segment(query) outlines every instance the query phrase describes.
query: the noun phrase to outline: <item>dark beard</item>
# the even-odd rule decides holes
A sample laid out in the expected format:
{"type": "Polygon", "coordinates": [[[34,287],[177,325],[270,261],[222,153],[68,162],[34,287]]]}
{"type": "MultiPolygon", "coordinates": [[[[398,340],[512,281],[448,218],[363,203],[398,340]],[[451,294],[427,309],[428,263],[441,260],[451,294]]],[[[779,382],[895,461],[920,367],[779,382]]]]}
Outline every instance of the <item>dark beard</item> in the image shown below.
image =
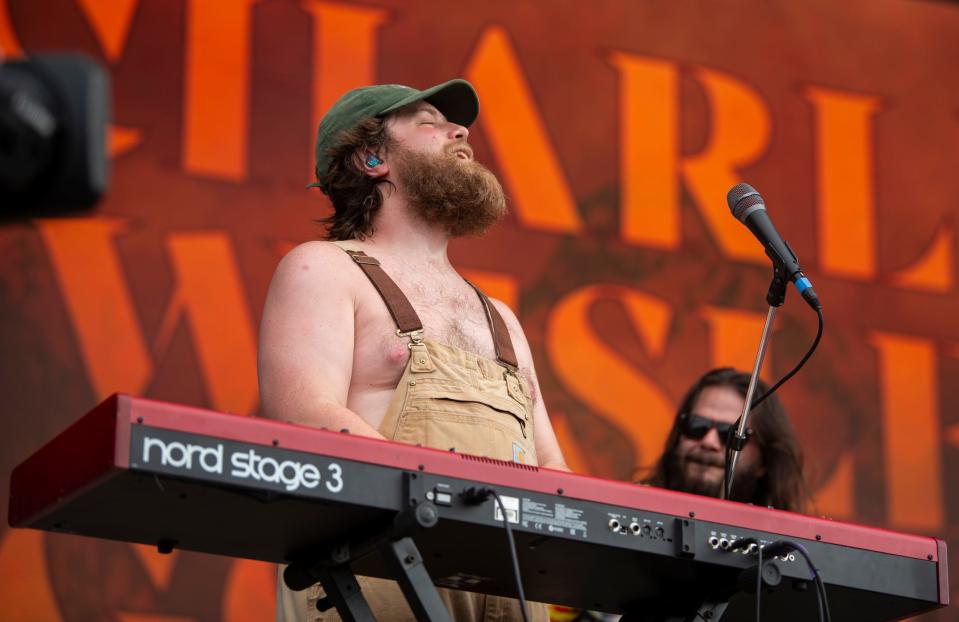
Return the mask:
{"type": "Polygon", "coordinates": [[[463,147],[463,143],[453,143],[441,154],[424,154],[394,147],[397,176],[405,192],[410,206],[418,216],[427,222],[441,226],[452,236],[479,235],[487,230],[506,213],[505,195],[501,185],[492,172],[478,162],[461,160],[453,153],[455,149],[463,147]]]}
{"type": "MultiPolygon", "coordinates": [[[[686,460],[681,461],[674,451],[671,457],[672,466],[671,470],[672,476],[667,486],[670,489],[719,499],[722,495],[722,480],[712,481],[700,478],[687,478],[686,463],[691,460],[697,462],[722,466],[722,457],[713,455],[708,456],[699,456],[694,453],[687,456],[686,460]]],[[[749,503],[756,503],[754,497],[756,493],[759,479],[756,472],[737,468],[734,474],[731,500],[749,503]]],[[[760,500],[759,505],[764,505],[760,500]]]]}
{"type": "Polygon", "coordinates": [[[676,490],[693,494],[717,498],[721,498],[722,481],[715,482],[699,479],[687,479],[684,472],[680,475],[676,490]]]}

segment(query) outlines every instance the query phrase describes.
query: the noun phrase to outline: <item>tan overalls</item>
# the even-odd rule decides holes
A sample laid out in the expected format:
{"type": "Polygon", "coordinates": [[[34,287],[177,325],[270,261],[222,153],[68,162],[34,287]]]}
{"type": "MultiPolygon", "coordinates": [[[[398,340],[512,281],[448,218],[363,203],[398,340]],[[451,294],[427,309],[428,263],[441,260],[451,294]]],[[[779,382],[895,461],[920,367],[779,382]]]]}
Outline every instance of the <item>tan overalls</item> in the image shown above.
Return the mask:
{"type": "MultiPolygon", "coordinates": [[[[501,316],[485,295],[474,286],[486,312],[498,359],[494,361],[460,349],[423,338],[423,327],[412,305],[375,259],[358,251],[346,250],[375,286],[396,322],[398,336],[409,339],[410,357],[378,431],[387,439],[503,460],[537,464],[534,442],[531,394],[526,380],[517,374],[517,362],[508,330],[501,316]]],[[[517,600],[440,588],[438,592],[455,622],[490,622],[522,620],[517,600]]],[[[314,604],[324,594],[319,583],[300,592],[291,592],[283,583],[281,566],[277,592],[277,622],[339,622],[340,618],[334,609],[319,613],[314,604]]],[[[405,622],[415,620],[397,582],[365,577],[357,579],[376,618],[381,622],[405,622]]],[[[529,602],[530,620],[548,622],[547,606],[529,602]]]]}

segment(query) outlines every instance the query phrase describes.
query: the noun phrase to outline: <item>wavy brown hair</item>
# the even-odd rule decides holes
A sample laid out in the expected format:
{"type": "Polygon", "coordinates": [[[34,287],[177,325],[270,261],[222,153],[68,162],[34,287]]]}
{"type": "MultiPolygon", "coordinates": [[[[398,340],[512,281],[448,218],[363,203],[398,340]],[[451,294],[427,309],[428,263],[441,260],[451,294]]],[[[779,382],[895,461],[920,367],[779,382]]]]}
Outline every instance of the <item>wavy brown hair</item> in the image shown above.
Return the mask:
{"type": "MultiPolygon", "coordinates": [[[[757,442],[765,472],[758,480],[754,493],[750,499],[737,499],[734,490],[733,499],[784,510],[802,512],[809,507],[810,495],[803,476],[803,454],[784,408],[775,393],[751,411],[748,423],[753,432],[749,442],[757,442]]],[[[676,451],[680,436],[680,415],[691,411],[701,392],[708,387],[730,387],[745,398],[751,374],[726,367],[712,370],[700,378],[684,397],[666,442],[664,452],[642,483],[669,489],[677,489],[682,478],[676,451]]],[[[768,386],[759,379],[756,390],[757,397],[768,390],[768,386]]]]}
{"type": "Polygon", "coordinates": [[[362,164],[363,153],[380,154],[392,143],[387,131],[385,119],[372,117],[363,120],[352,129],[340,133],[337,143],[328,152],[332,159],[326,174],[322,179],[317,175],[324,191],[330,199],[334,209],[333,214],[318,221],[327,227],[327,239],[333,240],[362,239],[374,233],[373,219],[382,205],[383,196],[379,188],[380,183],[392,185],[390,181],[369,176],[362,164]]]}

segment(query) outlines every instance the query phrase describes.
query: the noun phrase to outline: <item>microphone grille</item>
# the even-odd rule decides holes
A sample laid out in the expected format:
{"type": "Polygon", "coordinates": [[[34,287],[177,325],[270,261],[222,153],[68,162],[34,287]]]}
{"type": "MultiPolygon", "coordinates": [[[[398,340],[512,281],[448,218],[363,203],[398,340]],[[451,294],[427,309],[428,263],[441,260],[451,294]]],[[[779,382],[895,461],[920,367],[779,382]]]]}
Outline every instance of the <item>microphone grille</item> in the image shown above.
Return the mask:
{"type": "Polygon", "coordinates": [[[727,194],[727,203],[732,213],[738,220],[743,221],[742,216],[749,208],[758,204],[763,205],[764,201],[760,194],[751,185],[744,183],[740,183],[733,187],[727,194]]]}

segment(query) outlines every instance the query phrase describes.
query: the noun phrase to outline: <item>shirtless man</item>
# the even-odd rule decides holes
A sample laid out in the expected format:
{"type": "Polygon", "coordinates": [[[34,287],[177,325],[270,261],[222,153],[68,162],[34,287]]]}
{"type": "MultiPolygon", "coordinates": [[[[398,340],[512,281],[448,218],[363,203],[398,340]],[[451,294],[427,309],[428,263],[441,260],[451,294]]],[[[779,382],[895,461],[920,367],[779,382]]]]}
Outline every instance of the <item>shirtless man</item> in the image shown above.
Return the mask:
{"type": "MultiPolygon", "coordinates": [[[[528,344],[518,320],[504,303],[487,298],[455,271],[446,253],[450,237],[481,234],[505,213],[505,196],[493,173],[474,161],[467,130],[478,114],[479,102],[471,84],[455,80],[421,91],[398,85],[369,86],[346,93],[322,119],[317,140],[317,186],[330,197],[335,212],[327,221],[330,241],[305,242],[280,261],[269,290],[261,324],[258,367],[263,416],[364,435],[567,470],[541,396],[528,344]]],[[[441,595],[457,621],[519,616],[515,601],[442,590],[441,595]]],[[[367,579],[361,585],[379,619],[413,619],[395,584],[367,579]]],[[[279,586],[278,620],[337,620],[331,613],[320,615],[312,605],[320,594],[317,586],[297,595],[279,586]]],[[[546,611],[532,607],[540,620],[546,611]]]]}

